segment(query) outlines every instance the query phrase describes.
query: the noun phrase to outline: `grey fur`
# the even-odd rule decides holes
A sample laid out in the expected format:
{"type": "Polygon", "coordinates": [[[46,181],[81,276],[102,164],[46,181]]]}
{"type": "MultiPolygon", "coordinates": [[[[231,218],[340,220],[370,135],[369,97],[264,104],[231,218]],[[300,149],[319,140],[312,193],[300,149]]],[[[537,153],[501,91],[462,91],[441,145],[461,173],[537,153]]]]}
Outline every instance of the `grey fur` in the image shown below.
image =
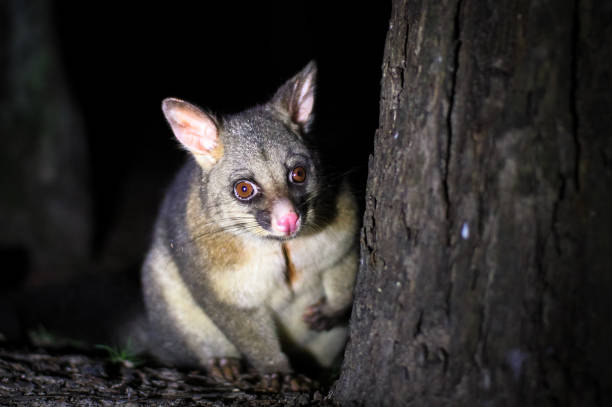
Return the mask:
{"type": "MultiPolygon", "coordinates": [[[[164,363],[208,367],[212,359],[226,357],[243,357],[260,372],[289,372],[293,369],[282,348],[287,344],[312,357],[322,366],[329,366],[343,348],[347,333],[346,319],[325,331],[314,330],[303,320],[307,310],[318,319],[334,318],[350,309],[357,264],[357,211],[354,198],[343,183],[331,190],[321,171],[318,157],[306,143],[313,116],[308,107],[308,96],[314,94],[315,63],[311,63],[280,88],[270,103],[219,120],[211,118],[218,129],[218,138],[224,153],[212,165],[202,164],[196,153],[181,170],[168,191],[156,223],[153,242],[143,266],[142,279],[150,329],[150,351],[164,363]],[[266,212],[278,198],[290,199],[303,221],[297,235],[285,238],[271,235],[266,224],[266,212]],[[242,179],[253,180],[260,188],[258,196],[248,203],[239,201],[233,191],[235,182],[242,179]],[[308,178],[303,185],[291,184],[287,173],[297,166],[305,167],[308,178]],[[282,245],[286,247],[297,270],[296,281],[289,281],[282,245]]],[[[187,102],[172,100],[176,104],[187,102]]]]}

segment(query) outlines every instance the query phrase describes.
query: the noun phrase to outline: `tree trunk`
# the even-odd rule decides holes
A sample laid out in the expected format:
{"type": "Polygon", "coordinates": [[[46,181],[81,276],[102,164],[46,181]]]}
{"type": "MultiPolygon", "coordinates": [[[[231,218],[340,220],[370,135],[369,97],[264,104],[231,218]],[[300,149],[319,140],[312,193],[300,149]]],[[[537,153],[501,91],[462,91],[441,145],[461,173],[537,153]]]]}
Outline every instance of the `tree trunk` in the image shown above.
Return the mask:
{"type": "Polygon", "coordinates": [[[336,400],[374,405],[519,405],[558,406],[612,405],[612,326],[609,315],[612,304],[612,114],[611,35],[612,2],[555,0],[509,2],[394,0],[383,65],[380,123],[370,164],[362,242],[362,261],[356,288],[350,340],[335,394],[336,400]]]}
{"type": "Polygon", "coordinates": [[[0,3],[0,122],[0,254],[3,271],[0,281],[0,291],[14,289],[17,281],[29,270],[28,281],[31,285],[55,282],[83,269],[89,255],[92,222],[88,170],[88,155],[82,119],[71,98],[64,76],[52,18],[52,2],[45,0],[26,1],[12,0],[0,3]]]}

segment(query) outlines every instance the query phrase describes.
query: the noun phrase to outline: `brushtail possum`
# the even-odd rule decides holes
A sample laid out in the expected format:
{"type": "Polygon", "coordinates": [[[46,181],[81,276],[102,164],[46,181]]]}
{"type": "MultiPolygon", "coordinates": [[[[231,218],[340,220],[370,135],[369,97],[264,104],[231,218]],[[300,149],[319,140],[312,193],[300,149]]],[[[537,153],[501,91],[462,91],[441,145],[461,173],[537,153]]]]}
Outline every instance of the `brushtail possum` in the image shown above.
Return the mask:
{"type": "Polygon", "coordinates": [[[168,190],[156,223],[153,241],[142,270],[144,296],[153,342],[151,352],[163,362],[174,365],[189,365],[212,369],[218,361],[232,358],[245,360],[261,374],[291,374],[292,366],[284,348],[296,349],[312,358],[322,367],[329,367],[343,349],[347,336],[347,318],[340,318],[350,310],[357,265],[357,204],[345,182],[332,183],[326,178],[314,149],[310,147],[315,95],[316,65],[313,61],[281,87],[269,102],[234,115],[218,118],[183,100],[171,98],[163,100],[162,109],[175,137],[189,153],[189,158],[168,190]]]}

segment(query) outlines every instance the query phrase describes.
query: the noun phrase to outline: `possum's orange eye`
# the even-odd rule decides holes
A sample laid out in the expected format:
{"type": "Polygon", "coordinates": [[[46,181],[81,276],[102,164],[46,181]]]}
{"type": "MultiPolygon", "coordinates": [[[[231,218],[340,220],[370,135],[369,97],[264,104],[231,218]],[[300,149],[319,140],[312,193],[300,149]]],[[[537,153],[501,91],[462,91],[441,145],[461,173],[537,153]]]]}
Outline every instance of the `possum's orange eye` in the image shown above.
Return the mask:
{"type": "Polygon", "coordinates": [[[290,180],[295,183],[301,183],[305,181],[306,177],[306,171],[304,167],[299,166],[293,169],[290,174],[290,180]]]}
{"type": "Polygon", "coordinates": [[[245,180],[237,182],[234,186],[234,193],[237,198],[241,200],[248,200],[252,198],[256,192],[256,188],[253,183],[245,180]]]}

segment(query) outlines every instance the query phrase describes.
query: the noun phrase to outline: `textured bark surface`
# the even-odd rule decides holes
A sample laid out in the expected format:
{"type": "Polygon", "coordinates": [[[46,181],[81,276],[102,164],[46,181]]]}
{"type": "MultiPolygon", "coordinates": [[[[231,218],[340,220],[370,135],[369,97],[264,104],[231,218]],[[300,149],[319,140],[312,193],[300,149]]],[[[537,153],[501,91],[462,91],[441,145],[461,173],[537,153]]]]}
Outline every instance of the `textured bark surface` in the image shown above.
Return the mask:
{"type": "Polygon", "coordinates": [[[357,284],[351,326],[351,337],[334,397],[341,401],[367,405],[576,405],[612,405],[612,352],[608,352],[612,328],[608,312],[612,306],[612,116],[608,111],[612,103],[612,50],[606,42],[611,36],[612,3],[593,1],[485,2],[466,0],[437,2],[394,0],[383,65],[380,123],[370,164],[362,245],[362,262],[357,284]]]}

